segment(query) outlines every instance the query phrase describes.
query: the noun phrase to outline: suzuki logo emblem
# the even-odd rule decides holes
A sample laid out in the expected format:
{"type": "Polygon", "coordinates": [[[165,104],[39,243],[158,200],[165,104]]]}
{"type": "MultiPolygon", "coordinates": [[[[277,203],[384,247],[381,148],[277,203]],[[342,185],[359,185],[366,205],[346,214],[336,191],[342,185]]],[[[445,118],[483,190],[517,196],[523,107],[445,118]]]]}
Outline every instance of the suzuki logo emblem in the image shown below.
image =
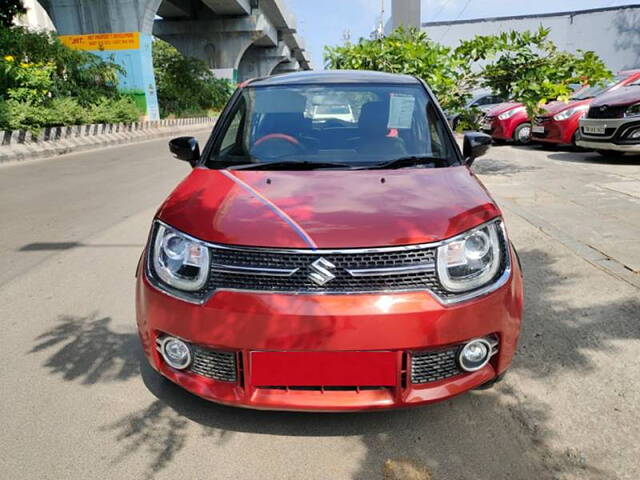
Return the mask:
{"type": "Polygon", "coordinates": [[[329,270],[335,269],[337,267],[326,259],[321,257],[310,265],[309,268],[311,271],[308,276],[312,281],[318,285],[322,286],[337,277],[329,270]]]}

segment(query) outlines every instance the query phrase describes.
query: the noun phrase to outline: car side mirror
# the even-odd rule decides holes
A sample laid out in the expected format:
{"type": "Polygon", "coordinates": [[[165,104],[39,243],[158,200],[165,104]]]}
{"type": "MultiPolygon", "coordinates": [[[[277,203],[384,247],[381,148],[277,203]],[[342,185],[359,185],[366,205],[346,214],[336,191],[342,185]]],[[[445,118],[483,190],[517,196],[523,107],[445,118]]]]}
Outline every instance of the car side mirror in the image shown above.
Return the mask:
{"type": "Polygon", "coordinates": [[[200,158],[200,151],[198,141],[193,137],[184,136],[186,137],[178,137],[170,140],[169,145],[170,150],[178,159],[189,162],[193,167],[200,158]]]}
{"type": "Polygon", "coordinates": [[[463,146],[463,154],[465,163],[467,166],[471,166],[476,158],[483,156],[488,150],[492,142],[492,136],[478,132],[469,132],[464,135],[463,146]]]}

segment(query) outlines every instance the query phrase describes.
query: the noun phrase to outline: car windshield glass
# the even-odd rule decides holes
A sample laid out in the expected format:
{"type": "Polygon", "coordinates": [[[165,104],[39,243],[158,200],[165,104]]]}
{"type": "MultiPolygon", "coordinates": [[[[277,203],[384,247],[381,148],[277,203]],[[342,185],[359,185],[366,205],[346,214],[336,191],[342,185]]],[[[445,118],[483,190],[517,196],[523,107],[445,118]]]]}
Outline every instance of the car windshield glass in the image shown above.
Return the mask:
{"type": "Polygon", "coordinates": [[[453,144],[439,113],[421,85],[352,84],[340,85],[312,85],[260,86],[245,88],[234,104],[212,148],[207,164],[211,168],[251,168],[252,164],[261,169],[304,168],[345,168],[373,166],[405,157],[427,157],[445,160],[432,162],[414,162],[410,167],[423,168],[435,168],[457,164],[458,160],[453,144]]]}
{"type": "Polygon", "coordinates": [[[618,75],[613,77],[610,81],[603,84],[598,85],[589,87],[583,90],[579,90],[578,93],[571,97],[572,100],[580,100],[592,98],[606,91],[612,87],[616,85],[627,77],[624,75],[618,75]]]}

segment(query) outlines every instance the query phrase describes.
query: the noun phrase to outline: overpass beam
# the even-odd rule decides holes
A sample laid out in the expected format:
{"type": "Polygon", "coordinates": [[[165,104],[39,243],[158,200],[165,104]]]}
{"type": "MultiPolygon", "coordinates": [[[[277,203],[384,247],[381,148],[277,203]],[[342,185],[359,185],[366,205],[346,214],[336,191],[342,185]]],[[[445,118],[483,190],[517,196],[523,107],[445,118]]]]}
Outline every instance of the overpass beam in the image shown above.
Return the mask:
{"type": "Polygon", "coordinates": [[[239,80],[238,69],[245,53],[251,46],[265,51],[278,46],[278,31],[264,14],[258,10],[254,9],[251,15],[240,17],[222,17],[211,15],[192,20],[156,20],[153,29],[154,35],[166,41],[175,47],[184,55],[201,59],[212,69],[217,76],[235,81],[239,80]]]}

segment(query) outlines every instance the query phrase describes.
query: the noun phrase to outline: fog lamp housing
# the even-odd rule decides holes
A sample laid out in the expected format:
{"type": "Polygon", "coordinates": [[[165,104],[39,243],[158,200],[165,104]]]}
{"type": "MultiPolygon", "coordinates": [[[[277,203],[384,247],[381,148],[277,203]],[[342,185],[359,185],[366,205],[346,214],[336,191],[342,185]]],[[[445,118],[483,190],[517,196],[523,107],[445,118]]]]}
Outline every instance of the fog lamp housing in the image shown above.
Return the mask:
{"type": "Polygon", "coordinates": [[[640,140],[640,127],[630,129],[626,134],[625,137],[631,139],[636,140],[640,140]]]}
{"type": "Polygon", "coordinates": [[[192,355],[190,346],[186,342],[174,337],[168,336],[161,339],[160,343],[159,350],[165,362],[174,369],[183,370],[190,366],[192,362],[192,355]]]}
{"type": "Polygon", "coordinates": [[[458,361],[460,368],[467,372],[474,372],[479,370],[486,366],[492,355],[492,346],[485,338],[471,340],[465,344],[458,354],[458,361]]]}

